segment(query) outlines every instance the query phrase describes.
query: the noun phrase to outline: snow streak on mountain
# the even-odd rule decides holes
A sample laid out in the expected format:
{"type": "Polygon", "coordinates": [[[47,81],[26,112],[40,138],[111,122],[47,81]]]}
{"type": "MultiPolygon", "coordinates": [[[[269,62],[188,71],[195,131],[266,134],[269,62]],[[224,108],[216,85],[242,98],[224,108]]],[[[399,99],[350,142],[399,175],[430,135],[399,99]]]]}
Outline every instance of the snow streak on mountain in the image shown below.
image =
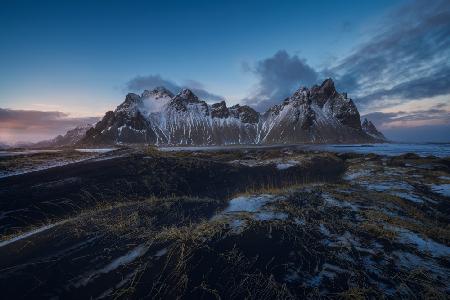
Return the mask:
{"type": "Polygon", "coordinates": [[[81,140],[81,144],[90,145],[99,145],[129,143],[142,143],[160,145],[199,145],[264,144],[301,143],[353,143],[382,141],[385,137],[378,132],[373,124],[365,122],[362,127],[359,113],[354,103],[346,94],[337,92],[331,79],[327,79],[320,86],[316,85],[309,89],[304,87],[298,90],[290,97],[262,114],[245,105],[235,105],[228,108],[224,101],[210,105],[200,99],[189,89],[185,89],[176,95],[162,87],[144,91],[141,95],[131,93],[127,95],[125,101],[114,110],[107,112],[101,121],[86,132],[86,136],[81,140]]]}

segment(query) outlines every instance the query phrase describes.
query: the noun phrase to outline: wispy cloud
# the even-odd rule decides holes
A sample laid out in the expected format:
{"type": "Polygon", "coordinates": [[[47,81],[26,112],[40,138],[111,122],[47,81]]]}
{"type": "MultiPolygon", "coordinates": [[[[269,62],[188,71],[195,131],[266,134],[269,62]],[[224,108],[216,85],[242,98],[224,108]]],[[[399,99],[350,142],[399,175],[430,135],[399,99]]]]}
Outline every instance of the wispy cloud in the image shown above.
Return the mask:
{"type": "Polygon", "coordinates": [[[0,108],[0,132],[1,142],[13,143],[22,142],[36,142],[45,139],[52,138],[60,134],[64,134],[68,130],[82,124],[92,124],[98,121],[99,117],[73,118],[68,114],[57,111],[16,110],[0,108]]]}
{"type": "MultiPolygon", "coordinates": [[[[450,111],[443,109],[436,108],[432,108],[427,110],[422,110],[407,112],[402,111],[385,113],[383,112],[375,112],[368,114],[364,116],[371,120],[375,125],[381,129],[386,129],[396,127],[415,127],[427,125],[443,125],[450,124],[450,111]]],[[[450,139],[450,132],[449,134],[448,134],[450,139]]]]}
{"type": "Polygon", "coordinates": [[[255,91],[244,100],[262,110],[279,102],[300,85],[310,85],[324,78],[330,77],[335,78],[337,89],[348,92],[360,109],[366,111],[372,111],[390,107],[414,100],[428,99],[435,96],[447,95],[450,102],[450,5],[448,0],[427,1],[419,0],[414,2],[410,2],[388,13],[366,36],[365,42],[357,46],[349,55],[338,60],[336,64],[325,69],[314,69],[303,59],[295,55],[291,56],[285,51],[281,50],[271,57],[257,62],[252,66],[245,68],[255,74],[259,80],[255,91]]]}
{"type": "Polygon", "coordinates": [[[382,130],[385,135],[392,140],[401,141],[419,141],[442,142],[450,142],[450,111],[446,103],[442,103],[434,106],[429,109],[412,111],[382,112],[375,112],[362,116],[372,121],[378,129],[382,130]]]}
{"type": "Polygon", "coordinates": [[[450,6],[448,0],[428,1],[419,0],[405,5],[389,13],[379,25],[374,29],[371,37],[363,44],[358,46],[350,55],[339,61],[337,65],[328,70],[323,71],[323,73],[336,77],[338,86],[355,95],[356,101],[360,106],[377,108],[389,106],[393,103],[441,95],[450,93],[450,6]]]}
{"type": "Polygon", "coordinates": [[[203,84],[197,81],[193,80],[188,80],[183,84],[179,84],[167,79],[162,78],[160,75],[148,75],[146,76],[136,76],[126,83],[126,91],[141,92],[146,89],[148,90],[160,86],[162,86],[174,93],[178,93],[184,88],[188,88],[192,90],[198,97],[204,100],[211,101],[220,101],[224,100],[224,97],[210,92],[206,90],[203,84]]]}

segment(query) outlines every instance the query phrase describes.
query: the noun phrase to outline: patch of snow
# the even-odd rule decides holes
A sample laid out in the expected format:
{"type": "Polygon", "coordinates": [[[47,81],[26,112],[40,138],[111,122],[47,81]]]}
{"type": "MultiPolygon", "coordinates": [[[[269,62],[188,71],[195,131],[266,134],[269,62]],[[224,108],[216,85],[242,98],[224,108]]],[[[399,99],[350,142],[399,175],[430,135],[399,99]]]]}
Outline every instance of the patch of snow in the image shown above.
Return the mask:
{"type": "Polygon", "coordinates": [[[422,198],[412,193],[401,192],[397,191],[392,191],[394,192],[390,192],[390,194],[415,203],[422,203],[424,202],[422,198]]]}
{"type": "Polygon", "coordinates": [[[144,245],[139,245],[124,255],[116,259],[100,270],[99,269],[98,273],[108,273],[122,266],[130,263],[147,252],[148,248],[148,246],[144,245]]]}
{"type": "Polygon", "coordinates": [[[398,240],[400,243],[414,245],[419,251],[427,253],[434,257],[450,257],[450,247],[440,243],[438,243],[430,239],[422,238],[417,234],[413,232],[406,229],[396,227],[394,229],[398,234],[398,240]]]}
{"type": "Polygon", "coordinates": [[[387,191],[391,189],[392,187],[392,185],[388,183],[371,183],[366,185],[367,189],[376,191],[381,192],[387,191]]]}
{"type": "Polygon", "coordinates": [[[311,278],[307,281],[307,284],[312,287],[316,287],[320,285],[323,280],[323,279],[327,278],[331,280],[335,278],[338,272],[339,273],[344,273],[349,271],[343,269],[338,266],[327,263],[323,263],[322,270],[316,275],[311,278]]]}
{"type": "Polygon", "coordinates": [[[229,162],[230,164],[237,165],[242,165],[250,167],[266,166],[274,164],[277,169],[279,170],[283,170],[299,165],[299,161],[293,160],[283,161],[285,160],[279,159],[274,159],[262,160],[251,159],[247,160],[234,160],[229,162]]]}
{"type": "Polygon", "coordinates": [[[431,185],[431,190],[435,193],[439,194],[446,197],[450,197],[450,184],[435,184],[431,185]]]}
{"type": "Polygon", "coordinates": [[[39,233],[43,232],[56,226],[64,223],[68,221],[61,221],[63,222],[59,222],[51,224],[46,225],[30,231],[26,232],[15,237],[10,239],[6,240],[0,242],[0,247],[2,247],[15,242],[29,237],[39,233]]]}
{"type": "Polygon", "coordinates": [[[370,171],[368,170],[356,170],[358,171],[346,172],[346,173],[343,178],[346,180],[351,181],[361,177],[370,175],[370,171]]]}
{"type": "Polygon", "coordinates": [[[244,226],[245,226],[246,222],[244,220],[240,219],[233,219],[229,224],[233,231],[233,232],[238,233],[239,233],[244,226]]]}
{"type": "Polygon", "coordinates": [[[259,210],[266,204],[272,202],[279,200],[275,195],[262,194],[264,195],[248,196],[241,196],[230,200],[228,207],[224,211],[224,213],[237,212],[255,212],[259,210]]]}
{"type": "Polygon", "coordinates": [[[320,224],[319,227],[320,232],[324,235],[328,237],[332,235],[331,234],[329,230],[328,230],[324,224],[320,224]]]}
{"type": "Polygon", "coordinates": [[[149,115],[149,114],[157,112],[161,112],[166,108],[169,103],[171,99],[170,97],[158,97],[160,98],[153,97],[149,97],[144,100],[140,109],[145,115],[149,115]]]}
{"type": "Polygon", "coordinates": [[[81,148],[79,149],[75,149],[76,151],[84,153],[106,153],[118,149],[116,148],[81,148]]]}
{"type": "Polygon", "coordinates": [[[284,170],[295,166],[299,164],[297,163],[299,162],[291,160],[286,162],[280,163],[279,162],[276,166],[277,169],[280,170],[284,170]]]}
{"type": "Polygon", "coordinates": [[[432,259],[425,259],[411,253],[402,251],[395,251],[391,253],[396,259],[393,261],[400,267],[409,270],[415,269],[419,268],[424,269],[432,275],[436,279],[442,280],[448,290],[450,287],[450,274],[447,269],[443,268],[436,262],[432,259]]]}
{"type": "Polygon", "coordinates": [[[305,225],[305,223],[306,223],[304,219],[296,217],[294,220],[294,223],[298,225],[302,225],[301,226],[305,225]]]}
{"type": "Polygon", "coordinates": [[[254,215],[254,218],[259,221],[281,220],[284,220],[288,218],[288,214],[280,212],[264,211],[263,211],[254,215]]]}
{"type": "Polygon", "coordinates": [[[358,206],[353,204],[346,201],[339,201],[330,195],[326,193],[322,193],[322,197],[328,205],[333,206],[344,208],[349,208],[354,211],[358,211],[359,210],[358,206]]]}
{"type": "Polygon", "coordinates": [[[108,273],[124,265],[126,265],[132,262],[146,253],[149,247],[148,245],[142,244],[128,252],[124,255],[117,258],[110,263],[104,267],[98,270],[94,271],[75,285],[77,287],[83,286],[87,285],[90,281],[99,275],[108,273]]]}
{"type": "Polygon", "coordinates": [[[232,229],[233,232],[240,232],[246,223],[245,219],[247,216],[241,213],[249,213],[250,217],[258,221],[284,220],[288,218],[288,214],[274,211],[263,207],[267,204],[284,199],[284,196],[263,194],[261,195],[241,196],[230,200],[228,207],[218,214],[212,217],[211,220],[225,219],[232,229]]]}
{"type": "Polygon", "coordinates": [[[166,248],[164,248],[159,250],[153,255],[156,257],[160,257],[165,255],[168,251],[168,249],[166,248]]]}
{"type": "Polygon", "coordinates": [[[381,192],[383,192],[393,190],[409,191],[410,193],[413,189],[414,188],[412,186],[404,182],[398,181],[382,181],[380,182],[366,182],[362,183],[367,187],[367,189],[376,191],[381,192]]]}

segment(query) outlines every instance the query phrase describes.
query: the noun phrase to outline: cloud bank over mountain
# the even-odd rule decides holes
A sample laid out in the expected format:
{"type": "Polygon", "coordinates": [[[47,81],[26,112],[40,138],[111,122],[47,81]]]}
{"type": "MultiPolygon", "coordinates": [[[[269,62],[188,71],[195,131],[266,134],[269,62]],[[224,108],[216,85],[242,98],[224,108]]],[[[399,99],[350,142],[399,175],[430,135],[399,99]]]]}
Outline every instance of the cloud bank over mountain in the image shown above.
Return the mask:
{"type": "Polygon", "coordinates": [[[273,56],[257,62],[253,65],[246,63],[243,64],[244,71],[253,73],[258,79],[258,83],[254,90],[253,94],[242,101],[253,107],[259,111],[263,111],[276,104],[282,99],[286,98],[294,91],[299,88],[299,83],[305,86],[310,86],[317,83],[319,79],[318,72],[308,65],[305,59],[301,59],[296,55],[290,55],[284,50],[280,50],[273,56]]]}
{"type": "Polygon", "coordinates": [[[149,90],[153,89],[157,87],[165,87],[173,93],[178,93],[185,88],[189,88],[197,95],[201,98],[207,101],[221,101],[226,99],[224,97],[210,92],[206,90],[202,83],[194,80],[186,80],[186,84],[182,85],[178,84],[171,80],[162,78],[160,75],[149,75],[145,76],[137,76],[128,81],[125,86],[125,91],[130,93],[130,91],[139,93],[145,90],[149,90]]]}
{"type": "Polygon", "coordinates": [[[70,115],[66,113],[55,111],[43,111],[21,110],[4,109],[0,108],[0,142],[5,142],[9,144],[12,144],[20,142],[35,142],[50,138],[65,133],[69,130],[81,124],[92,124],[98,121],[99,117],[76,118],[70,117],[70,115]]]}

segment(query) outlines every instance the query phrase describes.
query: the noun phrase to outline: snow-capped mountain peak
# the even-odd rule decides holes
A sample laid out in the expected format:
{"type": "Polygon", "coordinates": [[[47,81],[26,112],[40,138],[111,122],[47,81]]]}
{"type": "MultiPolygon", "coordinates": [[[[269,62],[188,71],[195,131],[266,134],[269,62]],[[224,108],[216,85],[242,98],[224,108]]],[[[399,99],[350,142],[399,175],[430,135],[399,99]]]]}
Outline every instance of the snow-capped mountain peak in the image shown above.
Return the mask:
{"type": "Polygon", "coordinates": [[[156,99],[167,98],[171,98],[174,96],[173,93],[164,87],[160,86],[158,86],[151,90],[143,90],[145,91],[141,94],[141,98],[152,98],[156,99]]]}
{"type": "Polygon", "coordinates": [[[337,92],[332,79],[327,79],[320,86],[316,85],[310,88],[302,87],[281,103],[271,108],[262,115],[249,106],[237,104],[228,108],[225,101],[210,105],[200,99],[189,89],[184,89],[176,95],[162,87],[144,91],[141,96],[131,93],[127,95],[124,102],[113,112],[108,112],[102,120],[93,129],[89,130],[82,142],[90,144],[139,143],[174,145],[202,145],[304,143],[334,143],[373,142],[381,138],[368,132],[361,127],[360,115],[353,101],[344,93],[337,92]]]}
{"type": "Polygon", "coordinates": [[[178,100],[179,99],[183,100],[187,102],[195,103],[200,102],[197,96],[189,89],[183,89],[180,93],[175,96],[174,100],[178,100]]]}
{"type": "Polygon", "coordinates": [[[115,112],[117,113],[121,112],[130,113],[134,113],[142,103],[142,98],[138,95],[134,93],[128,93],[125,98],[125,101],[116,108],[115,112]]]}

